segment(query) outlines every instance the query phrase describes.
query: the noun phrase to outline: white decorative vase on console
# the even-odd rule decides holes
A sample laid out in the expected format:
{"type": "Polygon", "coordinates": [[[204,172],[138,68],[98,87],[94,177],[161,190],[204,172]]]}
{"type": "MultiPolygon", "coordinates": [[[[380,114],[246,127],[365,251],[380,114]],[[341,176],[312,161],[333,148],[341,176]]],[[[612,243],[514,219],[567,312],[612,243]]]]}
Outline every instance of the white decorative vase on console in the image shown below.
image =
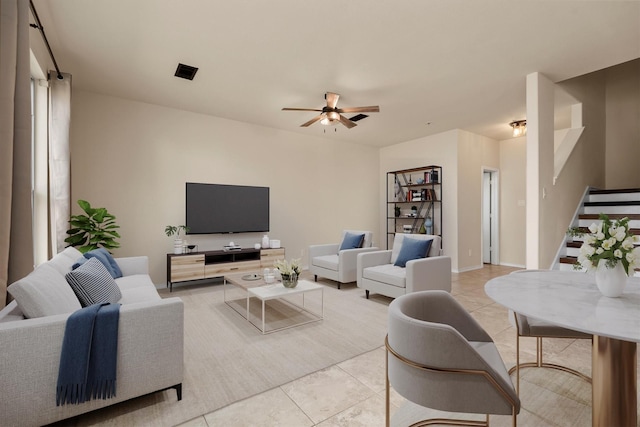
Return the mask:
{"type": "Polygon", "coordinates": [[[616,262],[615,267],[613,268],[608,268],[606,264],[607,260],[601,259],[598,264],[595,275],[596,283],[598,288],[603,295],[607,297],[619,297],[624,291],[628,277],[621,262],[616,262]]]}
{"type": "Polygon", "coordinates": [[[270,246],[270,241],[268,235],[264,235],[262,239],[262,248],[269,248],[270,246]]]}
{"type": "Polygon", "coordinates": [[[182,254],[184,251],[183,243],[182,239],[174,239],[174,254],[182,254]]]}

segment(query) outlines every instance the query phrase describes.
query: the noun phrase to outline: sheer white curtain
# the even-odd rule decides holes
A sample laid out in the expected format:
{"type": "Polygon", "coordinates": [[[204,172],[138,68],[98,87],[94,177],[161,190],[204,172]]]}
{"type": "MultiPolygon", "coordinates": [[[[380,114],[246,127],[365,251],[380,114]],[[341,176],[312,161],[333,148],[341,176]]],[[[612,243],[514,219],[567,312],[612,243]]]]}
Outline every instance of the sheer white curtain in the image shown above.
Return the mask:
{"type": "Polygon", "coordinates": [[[31,198],[31,161],[32,157],[31,132],[30,60],[29,41],[29,0],[0,0],[0,201],[0,307],[6,306],[8,284],[28,274],[33,268],[33,248],[31,198]]]}
{"type": "Polygon", "coordinates": [[[71,74],[62,73],[63,79],[58,79],[55,72],[51,70],[49,84],[50,105],[49,112],[49,199],[51,238],[51,244],[53,255],[59,252],[67,245],[64,241],[69,224],[71,204],[70,199],[70,157],[69,138],[71,91],[71,74]]]}

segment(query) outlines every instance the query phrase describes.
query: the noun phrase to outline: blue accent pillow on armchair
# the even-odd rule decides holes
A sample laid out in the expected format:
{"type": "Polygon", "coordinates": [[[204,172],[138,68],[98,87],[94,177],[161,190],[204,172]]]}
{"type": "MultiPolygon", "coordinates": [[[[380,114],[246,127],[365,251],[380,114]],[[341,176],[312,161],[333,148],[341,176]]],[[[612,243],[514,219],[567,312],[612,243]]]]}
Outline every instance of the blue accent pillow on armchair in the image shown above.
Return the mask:
{"type": "Polygon", "coordinates": [[[119,278],[123,276],[122,272],[117,263],[110,253],[106,249],[102,248],[99,248],[85,253],[84,256],[87,260],[92,258],[96,258],[102,263],[113,278],[119,278]]]}
{"type": "Polygon", "coordinates": [[[398,256],[394,265],[401,267],[405,267],[407,262],[416,259],[425,258],[430,249],[433,239],[425,240],[414,239],[405,237],[403,240],[398,256]]]}
{"type": "Polygon", "coordinates": [[[344,237],[340,247],[339,251],[347,249],[354,249],[361,248],[364,241],[365,234],[355,234],[347,232],[344,237]]]}

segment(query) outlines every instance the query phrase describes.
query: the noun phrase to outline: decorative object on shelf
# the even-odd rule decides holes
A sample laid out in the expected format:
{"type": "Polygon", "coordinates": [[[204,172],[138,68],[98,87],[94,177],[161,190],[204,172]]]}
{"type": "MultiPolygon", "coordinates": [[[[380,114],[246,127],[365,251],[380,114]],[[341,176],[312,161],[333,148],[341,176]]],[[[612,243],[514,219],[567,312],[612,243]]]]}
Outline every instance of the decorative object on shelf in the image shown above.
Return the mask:
{"type": "Polygon", "coordinates": [[[277,249],[281,247],[281,241],[277,239],[271,239],[269,242],[269,247],[275,249],[277,249]]]}
{"type": "Polygon", "coordinates": [[[415,217],[419,216],[417,214],[418,211],[416,210],[419,209],[415,205],[411,207],[411,217],[415,217]]]}
{"type": "Polygon", "coordinates": [[[185,247],[183,241],[180,236],[181,231],[184,231],[186,234],[189,230],[189,226],[181,225],[176,226],[168,225],[165,228],[165,234],[169,237],[175,235],[174,242],[174,254],[180,254],[185,253],[185,247]]]}
{"type": "Polygon", "coordinates": [[[400,217],[401,213],[401,208],[399,206],[395,206],[394,209],[395,218],[396,217],[400,217]]]}
{"type": "Polygon", "coordinates": [[[432,217],[427,217],[424,222],[423,224],[425,228],[425,234],[429,234],[429,235],[433,234],[433,222],[431,218],[432,217]]]}
{"type": "Polygon", "coordinates": [[[577,269],[584,268],[588,271],[595,271],[596,284],[603,295],[609,297],[619,297],[623,292],[629,275],[633,275],[635,268],[640,268],[640,247],[635,247],[636,243],[640,242],[640,238],[631,233],[628,225],[629,219],[625,217],[621,219],[612,221],[607,215],[600,213],[599,218],[600,222],[590,224],[588,233],[581,228],[577,227],[570,228],[567,233],[571,236],[583,237],[583,241],[577,263],[573,266],[577,269]]]}
{"type": "Polygon", "coordinates": [[[275,268],[279,271],[283,285],[288,288],[293,288],[297,285],[298,279],[300,272],[300,259],[292,259],[290,262],[286,260],[276,260],[274,263],[275,268]]]}
{"type": "Polygon", "coordinates": [[[268,235],[265,234],[262,239],[262,248],[268,248],[271,246],[269,245],[270,241],[268,235]]]}
{"type": "Polygon", "coordinates": [[[119,248],[120,244],[115,240],[120,237],[116,229],[120,228],[115,221],[116,217],[108,212],[105,208],[92,208],[89,202],[82,200],[77,200],[78,204],[86,214],[72,215],[69,222],[71,228],[65,232],[69,235],[64,241],[71,246],[77,247],[80,252],[84,253],[101,247],[109,251],[112,249],[119,248]]]}
{"type": "Polygon", "coordinates": [[[254,243],[254,249],[258,250],[261,249],[261,245],[260,243],[256,243],[255,245],[254,243]]]}

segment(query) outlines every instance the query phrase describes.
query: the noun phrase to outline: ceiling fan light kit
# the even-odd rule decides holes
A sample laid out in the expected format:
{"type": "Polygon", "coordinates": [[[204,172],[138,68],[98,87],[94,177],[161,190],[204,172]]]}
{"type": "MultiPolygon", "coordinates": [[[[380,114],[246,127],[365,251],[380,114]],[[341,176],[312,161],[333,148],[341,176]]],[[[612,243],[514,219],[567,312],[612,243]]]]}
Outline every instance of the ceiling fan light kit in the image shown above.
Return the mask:
{"type": "MultiPolygon", "coordinates": [[[[319,121],[324,126],[335,125],[339,122],[349,129],[356,126],[355,120],[352,120],[343,116],[342,113],[352,113],[375,112],[379,112],[379,106],[354,107],[350,108],[337,108],[337,103],[340,95],[332,92],[327,92],[325,95],[327,105],[321,109],[293,108],[283,108],[282,111],[310,111],[319,112],[319,114],[310,120],[302,124],[301,127],[307,127],[319,121]]],[[[358,115],[352,118],[359,120],[368,116],[359,113],[358,115]]]]}

